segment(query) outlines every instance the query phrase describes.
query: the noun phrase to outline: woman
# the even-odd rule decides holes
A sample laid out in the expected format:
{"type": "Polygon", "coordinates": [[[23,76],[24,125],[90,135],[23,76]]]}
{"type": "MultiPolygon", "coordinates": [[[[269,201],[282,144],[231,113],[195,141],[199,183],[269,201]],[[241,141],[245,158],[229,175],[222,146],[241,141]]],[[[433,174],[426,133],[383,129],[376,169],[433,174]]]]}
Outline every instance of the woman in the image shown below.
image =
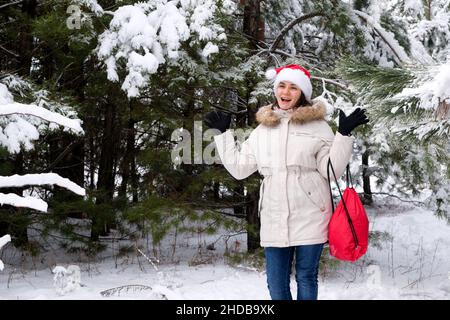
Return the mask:
{"type": "Polygon", "coordinates": [[[205,122],[209,127],[218,129],[223,133],[214,137],[218,153],[225,168],[237,179],[244,179],[258,170],[264,178],[260,188],[259,214],[261,222],[260,239],[265,252],[267,281],[269,292],[272,299],[291,300],[290,283],[291,266],[295,256],[297,291],[297,300],[316,300],[318,293],[318,268],[323,246],[327,241],[328,225],[332,212],[327,181],[327,165],[329,157],[338,177],[342,174],[350,159],[354,140],[350,133],[356,126],[369,122],[363,110],[358,108],[348,117],[340,110],[338,133],[334,135],[330,127],[324,119],[326,111],[324,104],[319,102],[311,104],[312,87],[309,72],[298,65],[289,65],[266,72],[267,76],[274,79],[275,104],[260,108],[256,115],[258,125],[238,150],[235,144],[233,133],[229,130],[230,116],[224,113],[214,111],[205,115],[205,122]]]}

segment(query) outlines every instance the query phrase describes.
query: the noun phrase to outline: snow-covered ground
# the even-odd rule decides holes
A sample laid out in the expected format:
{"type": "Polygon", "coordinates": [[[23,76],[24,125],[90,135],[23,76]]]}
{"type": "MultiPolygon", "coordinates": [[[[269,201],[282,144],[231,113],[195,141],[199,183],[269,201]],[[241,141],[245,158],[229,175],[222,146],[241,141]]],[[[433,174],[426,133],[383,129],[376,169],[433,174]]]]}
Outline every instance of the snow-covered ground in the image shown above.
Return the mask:
{"type": "MultiPolygon", "coordinates": [[[[0,257],[5,264],[5,269],[0,274],[0,299],[199,299],[262,300],[270,298],[267,290],[264,267],[258,268],[245,263],[229,265],[223,256],[224,244],[223,237],[216,243],[215,250],[207,250],[206,246],[220,236],[186,236],[177,239],[177,246],[173,257],[170,240],[160,250],[160,262],[154,265],[135,249],[119,257],[109,248],[109,257],[92,261],[81,262],[60,253],[51,256],[48,251],[45,257],[22,260],[32,262],[17,264],[22,258],[9,244],[3,248],[0,257]],[[54,267],[58,265],[67,268],[71,263],[80,267],[80,285],[65,291],[54,284],[54,267]]],[[[380,235],[380,240],[371,242],[367,254],[355,263],[342,262],[333,269],[329,263],[326,269],[322,269],[319,284],[319,299],[450,299],[450,226],[426,210],[408,205],[388,198],[385,204],[367,208],[371,231],[388,232],[380,235]]],[[[227,244],[230,251],[242,251],[245,247],[245,235],[229,239],[227,244]]],[[[292,290],[295,298],[295,281],[292,275],[292,290]]],[[[151,250],[145,254],[154,262],[151,250]]]]}

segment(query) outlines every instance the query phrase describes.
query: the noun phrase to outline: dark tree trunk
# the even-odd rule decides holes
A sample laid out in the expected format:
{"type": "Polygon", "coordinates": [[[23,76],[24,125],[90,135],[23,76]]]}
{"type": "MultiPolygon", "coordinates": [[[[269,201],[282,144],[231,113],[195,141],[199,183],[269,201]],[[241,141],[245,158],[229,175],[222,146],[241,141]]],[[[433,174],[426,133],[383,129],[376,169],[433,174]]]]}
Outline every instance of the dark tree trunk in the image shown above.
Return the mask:
{"type": "Polygon", "coordinates": [[[261,8],[260,4],[261,0],[241,0],[241,2],[244,6],[243,32],[247,37],[253,50],[257,50],[259,42],[264,40],[264,20],[261,13],[261,8]]]}
{"type": "Polygon", "coordinates": [[[31,20],[36,16],[36,12],[37,0],[24,0],[21,7],[21,10],[25,17],[25,23],[19,24],[18,35],[18,48],[17,53],[19,53],[18,62],[18,70],[19,75],[24,76],[29,76],[30,74],[32,57],[33,45],[33,37],[31,33],[31,20]]]}
{"type": "MultiPolygon", "coordinates": [[[[261,9],[261,0],[241,0],[240,4],[244,6],[243,29],[243,33],[247,36],[251,50],[257,50],[259,43],[265,40],[264,35],[264,21],[261,9]]],[[[248,204],[246,206],[245,211],[247,223],[247,248],[248,252],[253,252],[260,247],[260,237],[259,233],[260,227],[260,223],[258,215],[259,190],[248,192],[246,199],[248,204]]],[[[254,112],[247,106],[247,114],[243,114],[243,119],[236,119],[237,125],[245,125],[245,119],[248,125],[252,125],[255,121],[254,116],[254,112]]],[[[251,80],[248,85],[246,100],[248,102],[250,98],[249,94],[255,85],[251,80]]]]}
{"type": "MultiPolygon", "coordinates": [[[[130,115],[128,121],[126,135],[126,147],[124,156],[121,165],[122,180],[119,189],[118,194],[119,198],[126,201],[127,197],[127,187],[129,183],[132,172],[134,167],[135,147],[135,121],[131,115],[132,111],[130,105],[130,115]]],[[[132,182],[132,187],[134,190],[134,186],[132,182]]]]}
{"type": "MultiPolygon", "coordinates": [[[[48,136],[47,141],[49,148],[49,165],[45,168],[45,172],[53,172],[58,174],[62,177],[68,179],[82,187],[84,187],[84,138],[75,136],[67,133],[56,132],[48,136]]],[[[69,202],[81,200],[82,196],[76,194],[61,187],[55,186],[54,185],[52,199],[61,202],[69,202]]],[[[67,212],[68,217],[83,219],[83,212],[74,208],[67,212]]]]}
{"type": "Polygon", "coordinates": [[[363,183],[364,197],[363,199],[364,203],[370,205],[373,201],[371,188],[370,183],[370,174],[368,173],[369,159],[369,155],[368,151],[365,151],[362,156],[363,174],[363,183]]]}
{"type": "Polygon", "coordinates": [[[130,169],[131,173],[131,177],[132,197],[132,201],[133,203],[137,203],[139,199],[138,196],[138,178],[136,164],[136,153],[133,145],[133,155],[131,158],[130,169]]]}
{"type": "MultiPolygon", "coordinates": [[[[118,129],[115,127],[116,107],[112,102],[106,105],[102,142],[100,154],[97,189],[97,193],[96,205],[105,204],[110,204],[112,201],[115,187],[114,180],[115,173],[114,170],[115,148],[115,131],[118,129]]],[[[110,230],[111,223],[114,219],[103,214],[102,218],[94,216],[92,218],[91,240],[96,241],[100,235],[107,235],[110,230]]]]}

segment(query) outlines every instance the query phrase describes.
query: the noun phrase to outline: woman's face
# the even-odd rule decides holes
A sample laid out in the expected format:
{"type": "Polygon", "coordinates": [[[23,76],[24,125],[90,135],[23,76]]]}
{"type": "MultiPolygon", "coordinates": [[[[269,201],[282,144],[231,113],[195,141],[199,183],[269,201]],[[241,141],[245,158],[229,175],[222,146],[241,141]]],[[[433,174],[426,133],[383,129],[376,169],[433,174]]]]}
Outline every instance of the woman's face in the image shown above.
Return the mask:
{"type": "Polygon", "coordinates": [[[278,85],[276,89],[276,97],[279,107],[284,110],[287,110],[295,106],[301,95],[301,90],[294,84],[288,81],[281,81],[278,85]]]}

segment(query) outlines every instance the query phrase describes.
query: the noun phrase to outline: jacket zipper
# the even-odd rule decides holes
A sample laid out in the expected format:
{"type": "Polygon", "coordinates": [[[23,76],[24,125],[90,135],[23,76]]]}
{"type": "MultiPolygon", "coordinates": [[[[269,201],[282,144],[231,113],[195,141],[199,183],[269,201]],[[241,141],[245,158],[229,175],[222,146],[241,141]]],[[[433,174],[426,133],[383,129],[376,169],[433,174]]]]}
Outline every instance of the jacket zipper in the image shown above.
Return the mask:
{"type": "Polygon", "coordinates": [[[287,208],[288,214],[286,223],[287,227],[287,243],[289,243],[289,225],[288,225],[290,214],[290,207],[288,193],[288,184],[287,182],[288,178],[288,174],[287,169],[288,171],[287,164],[287,145],[289,134],[289,118],[287,121],[286,127],[287,126],[286,132],[285,147],[285,166],[286,172],[285,185],[287,204],[287,208]]]}

